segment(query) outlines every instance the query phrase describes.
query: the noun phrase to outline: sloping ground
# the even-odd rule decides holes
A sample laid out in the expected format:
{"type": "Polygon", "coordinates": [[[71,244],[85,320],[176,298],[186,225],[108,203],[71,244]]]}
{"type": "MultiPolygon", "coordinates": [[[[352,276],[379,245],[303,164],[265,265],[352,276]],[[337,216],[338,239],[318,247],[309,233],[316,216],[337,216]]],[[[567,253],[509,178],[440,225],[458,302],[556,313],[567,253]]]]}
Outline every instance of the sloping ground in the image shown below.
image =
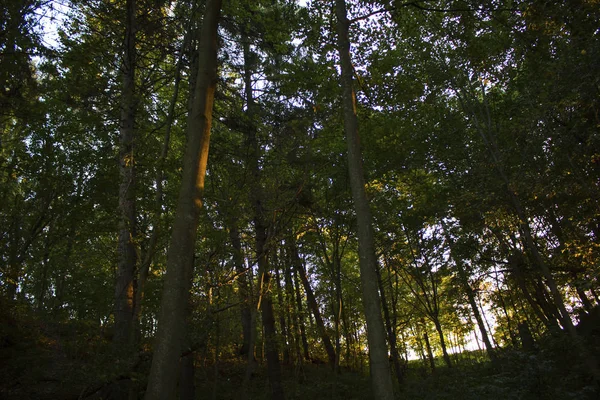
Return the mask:
{"type": "Polygon", "coordinates": [[[84,324],[66,323],[49,323],[38,320],[25,308],[14,304],[6,306],[0,310],[0,383],[0,399],[77,399],[95,377],[98,371],[92,366],[97,365],[98,357],[107,346],[95,329],[84,324]]]}

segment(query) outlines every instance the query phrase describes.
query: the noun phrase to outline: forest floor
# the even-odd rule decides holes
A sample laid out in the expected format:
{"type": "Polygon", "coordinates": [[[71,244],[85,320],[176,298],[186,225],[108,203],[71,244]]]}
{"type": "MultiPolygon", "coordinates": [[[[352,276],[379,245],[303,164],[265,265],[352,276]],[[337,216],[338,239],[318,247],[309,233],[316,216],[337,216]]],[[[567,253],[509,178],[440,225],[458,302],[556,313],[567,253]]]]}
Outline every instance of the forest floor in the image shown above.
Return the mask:
{"type": "MultiPolygon", "coordinates": [[[[146,354],[139,359],[137,372],[131,373],[131,365],[122,361],[96,327],[85,323],[66,323],[46,322],[24,314],[19,317],[0,311],[0,399],[12,400],[89,399],[109,399],[115,385],[131,382],[143,392],[150,357],[146,354]]],[[[596,389],[586,377],[585,370],[574,358],[571,343],[563,337],[550,337],[539,343],[537,352],[527,353],[515,350],[505,350],[500,353],[500,360],[494,364],[482,360],[481,355],[457,355],[453,369],[439,366],[433,374],[419,361],[410,361],[402,385],[396,384],[397,398],[416,400],[470,399],[527,400],[596,399],[600,398],[596,389]]],[[[284,388],[287,399],[330,400],[343,399],[372,400],[369,378],[363,372],[345,370],[338,374],[325,365],[306,364],[301,367],[295,366],[282,366],[284,388]]],[[[249,400],[269,399],[268,382],[265,365],[259,366],[247,387],[242,389],[245,362],[234,358],[224,358],[216,364],[207,357],[198,360],[195,373],[197,399],[240,399],[241,389],[249,400]]]]}

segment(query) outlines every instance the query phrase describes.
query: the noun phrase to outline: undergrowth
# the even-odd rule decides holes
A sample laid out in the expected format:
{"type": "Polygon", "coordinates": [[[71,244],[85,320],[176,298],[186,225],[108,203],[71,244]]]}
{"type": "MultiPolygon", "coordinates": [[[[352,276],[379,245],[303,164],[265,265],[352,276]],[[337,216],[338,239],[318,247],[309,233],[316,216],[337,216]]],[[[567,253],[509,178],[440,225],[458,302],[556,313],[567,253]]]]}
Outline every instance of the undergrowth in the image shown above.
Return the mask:
{"type": "MultiPolygon", "coordinates": [[[[133,383],[142,399],[150,363],[150,354],[142,355],[135,371],[131,371],[131,364],[123,354],[115,353],[109,341],[104,338],[96,324],[70,321],[42,321],[27,309],[14,306],[0,310],[0,399],[104,399],[112,397],[108,388],[119,380],[127,380],[133,383]]],[[[515,400],[596,399],[600,396],[566,336],[558,334],[542,338],[535,353],[506,349],[498,352],[498,361],[492,364],[479,355],[464,357],[451,369],[439,365],[432,374],[421,361],[410,362],[402,386],[395,383],[397,399],[426,400],[478,400],[482,399],[515,400]]],[[[338,374],[325,365],[282,365],[283,384],[287,399],[330,400],[372,400],[370,382],[365,373],[345,370],[338,374]]],[[[269,386],[265,364],[260,365],[247,386],[243,387],[245,362],[237,358],[224,358],[216,364],[208,361],[209,356],[196,362],[196,398],[234,400],[243,398],[253,400],[269,399],[269,386]]]]}

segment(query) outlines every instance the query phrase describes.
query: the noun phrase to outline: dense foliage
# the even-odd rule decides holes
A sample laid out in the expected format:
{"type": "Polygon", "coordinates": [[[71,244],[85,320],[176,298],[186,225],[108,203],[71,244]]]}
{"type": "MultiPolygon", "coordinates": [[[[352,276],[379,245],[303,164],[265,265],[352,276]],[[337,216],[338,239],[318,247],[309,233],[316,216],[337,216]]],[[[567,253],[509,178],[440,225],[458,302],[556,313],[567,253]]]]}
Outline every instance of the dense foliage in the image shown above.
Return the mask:
{"type": "MultiPolygon", "coordinates": [[[[377,284],[396,395],[403,398],[503,398],[516,399],[595,398],[600,384],[600,67],[600,4],[594,0],[543,1],[519,0],[347,1],[351,60],[366,191],[371,212],[377,263],[377,284]]],[[[198,0],[5,0],[0,5],[0,370],[0,398],[141,398],[145,393],[158,324],[172,228],[175,220],[193,109],[204,52],[201,45],[206,1],[198,0]]],[[[189,284],[180,287],[188,304],[180,358],[189,360],[197,394],[219,398],[319,398],[367,398],[372,395],[364,377],[369,375],[369,350],[362,298],[357,213],[353,202],[344,129],[345,120],[335,1],[264,1],[224,0],[218,27],[218,76],[212,116],[210,151],[189,284]],[[281,388],[270,393],[265,382],[276,387],[272,355],[283,365],[281,388]]],[[[178,396],[193,399],[186,379],[182,371],[178,396]]]]}

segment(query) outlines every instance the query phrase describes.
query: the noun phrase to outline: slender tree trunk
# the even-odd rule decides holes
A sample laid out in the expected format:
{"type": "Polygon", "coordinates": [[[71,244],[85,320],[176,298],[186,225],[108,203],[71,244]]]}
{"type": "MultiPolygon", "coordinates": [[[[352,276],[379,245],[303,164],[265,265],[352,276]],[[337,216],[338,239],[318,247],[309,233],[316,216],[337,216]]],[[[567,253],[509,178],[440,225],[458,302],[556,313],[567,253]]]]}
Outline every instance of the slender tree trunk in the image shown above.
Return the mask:
{"type": "Polygon", "coordinates": [[[333,274],[335,282],[335,301],[333,309],[334,313],[335,337],[335,355],[336,353],[335,368],[338,373],[340,368],[341,346],[340,338],[341,334],[340,329],[342,313],[344,309],[343,304],[341,274],[341,256],[339,250],[339,241],[336,237],[334,248],[334,253],[332,258],[333,262],[333,274]]]}
{"type": "Polygon", "coordinates": [[[445,237],[448,243],[451,247],[451,256],[454,260],[458,272],[458,276],[464,291],[467,296],[468,300],[482,336],[482,339],[485,345],[488,356],[493,361],[497,360],[491,343],[482,317],[476,302],[475,294],[469,282],[469,275],[461,259],[455,254],[455,246],[454,241],[447,230],[445,224],[443,224],[445,237]]]}
{"type": "Polygon", "coordinates": [[[259,165],[260,149],[256,135],[257,131],[254,121],[256,114],[252,85],[252,76],[253,70],[251,50],[247,36],[243,34],[244,77],[246,104],[246,113],[249,126],[247,130],[247,142],[250,150],[249,163],[249,168],[252,173],[253,187],[251,196],[254,212],[255,244],[260,283],[259,302],[262,315],[264,334],[263,338],[267,363],[267,368],[271,390],[271,400],[285,399],[283,390],[275,324],[275,320],[270,287],[271,275],[267,252],[268,225],[265,221],[261,173],[259,165]]]}
{"type": "Polygon", "coordinates": [[[491,342],[483,319],[475,298],[475,294],[470,286],[467,281],[462,283],[467,293],[468,300],[479,329],[488,355],[490,360],[494,361],[497,359],[494,348],[491,342]]]}
{"type": "Polygon", "coordinates": [[[440,344],[442,348],[443,357],[445,362],[448,367],[448,368],[452,368],[452,363],[448,353],[447,350],[445,337],[442,329],[441,324],[438,318],[434,318],[433,321],[440,340],[440,344]]]}
{"type": "Polygon", "coordinates": [[[498,270],[494,269],[495,274],[494,278],[496,285],[498,296],[499,302],[503,313],[506,319],[507,323],[508,330],[510,337],[512,345],[516,348],[518,344],[514,333],[512,319],[509,314],[506,303],[503,296],[497,271],[498,270]]]}
{"type": "Polygon", "coordinates": [[[290,346],[293,350],[293,353],[295,358],[294,363],[301,364],[301,357],[300,346],[298,313],[294,309],[294,291],[292,275],[291,260],[291,255],[287,248],[285,253],[286,255],[284,266],[284,271],[285,299],[285,312],[288,323],[288,337],[291,343],[290,346]]]}
{"type": "MultiPolygon", "coordinates": [[[[557,328],[557,323],[547,318],[540,306],[533,298],[527,287],[527,285],[523,271],[522,272],[524,261],[519,249],[512,249],[507,242],[497,230],[492,229],[493,232],[500,244],[502,250],[507,256],[512,277],[519,288],[524,297],[530,305],[532,310],[542,323],[549,329],[557,328]]],[[[508,314],[505,309],[505,314],[508,319],[508,314]]]]}
{"type": "Polygon", "coordinates": [[[281,400],[285,398],[283,389],[277,342],[277,335],[275,327],[275,321],[271,296],[266,291],[270,283],[270,274],[265,270],[262,275],[261,285],[265,291],[262,292],[261,309],[264,333],[263,337],[265,349],[265,354],[267,361],[267,369],[271,391],[271,400],[281,400]]]}
{"type": "Polygon", "coordinates": [[[350,331],[350,327],[347,315],[343,303],[342,304],[342,309],[341,314],[342,324],[345,341],[346,350],[345,359],[346,366],[352,366],[352,350],[354,346],[354,341],[350,331]]]}
{"type": "Polygon", "coordinates": [[[21,225],[21,217],[15,213],[11,219],[9,238],[10,247],[9,252],[8,266],[5,279],[7,288],[7,298],[13,300],[16,298],[21,272],[19,256],[19,249],[21,225]]]}
{"type": "Polygon", "coordinates": [[[295,293],[296,303],[298,311],[298,321],[301,338],[303,352],[303,356],[305,360],[309,360],[310,358],[309,348],[307,339],[304,314],[301,295],[300,290],[300,283],[298,282],[299,274],[299,269],[296,264],[293,265],[297,266],[294,268],[295,288],[295,293]]]}
{"type": "Polygon", "coordinates": [[[237,280],[241,305],[241,315],[242,333],[243,337],[242,346],[239,352],[241,356],[247,357],[250,350],[251,325],[252,301],[250,294],[248,280],[248,274],[244,265],[244,261],[239,230],[235,219],[230,217],[229,224],[229,235],[233,250],[233,258],[236,272],[238,275],[237,280]]]}
{"type": "Polygon", "coordinates": [[[381,299],[384,315],[385,324],[388,336],[388,340],[390,347],[390,353],[394,368],[395,376],[398,384],[402,384],[403,380],[402,371],[399,354],[397,348],[397,342],[395,330],[395,327],[392,325],[383,283],[379,269],[377,269],[377,274],[378,284],[381,296],[381,299]]]}
{"type": "Polygon", "coordinates": [[[162,230],[161,222],[163,206],[163,182],[165,179],[164,167],[170,146],[170,139],[173,122],[175,115],[175,109],[177,102],[181,78],[181,70],[183,66],[183,56],[188,40],[184,39],[179,56],[175,72],[173,92],[167,113],[165,125],[165,131],[161,153],[158,161],[157,174],[155,178],[156,190],[154,202],[154,214],[152,220],[152,232],[142,261],[140,265],[134,304],[133,317],[134,323],[137,325],[135,330],[136,342],[139,342],[142,333],[140,330],[140,321],[142,310],[142,304],[145,287],[153,257],[156,252],[159,237],[162,230]]]}
{"type": "Polygon", "coordinates": [[[541,277],[533,277],[534,294],[537,302],[548,319],[552,321],[561,321],[561,316],[559,311],[552,302],[551,297],[541,277]]]}
{"type": "Polygon", "coordinates": [[[353,88],[353,68],[350,56],[349,23],[347,16],[345,0],[336,0],[336,5],[338,44],[341,68],[341,82],[343,93],[342,98],[344,113],[344,127],[348,148],[348,162],[351,190],[356,212],[359,248],[359,256],[363,301],[367,325],[367,334],[369,350],[371,377],[374,395],[379,400],[392,400],[394,396],[385,338],[385,331],[381,313],[381,305],[378,291],[376,271],[377,265],[374,243],[371,212],[365,190],[365,181],[362,163],[362,158],[359,143],[358,122],[356,112],[356,100],[353,88]]]}
{"type": "Polygon", "coordinates": [[[307,276],[305,268],[300,259],[297,252],[297,249],[294,248],[294,264],[298,272],[305,290],[308,304],[314,317],[316,326],[328,356],[328,360],[332,368],[335,368],[336,354],[328,334],[327,334],[319,308],[319,307],[307,276]]]}
{"type": "Polygon", "coordinates": [[[435,363],[432,349],[427,332],[425,331],[423,334],[423,338],[426,345],[427,353],[430,366],[432,374],[434,371],[435,373],[435,363]]]}
{"type": "Polygon", "coordinates": [[[279,320],[281,331],[281,337],[283,344],[283,364],[290,364],[289,332],[289,328],[286,322],[286,316],[283,295],[283,290],[281,284],[279,268],[276,262],[275,265],[275,273],[277,288],[277,298],[280,311],[279,320]]]}
{"type": "MultiPolygon", "coordinates": [[[[562,226],[563,222],[567,227],[571,228],[572,224],[567,219],[565,222],[559,221],[552,206],[547,209],[547,215],[550,222],[551,230],[558,240],[559,244],[557,251],[562,253],[566,247],[565,233],[562,226]]],[[[572,271],[570,274],[572,283],[574,286],[586,313],[591,313],[593,306],[584,289],[582,288],[581,281],[578,277],[576,271],[572,271]]],[[[576,268],[581,268],[581,259],[577,258],[572,262],[577,263],[573,266],[576,268]]]]}
{"type": "Polygon", "coordinates": [[[115,316],[114,343],[118,346],[133,343],[133,313],[135,293],[135,285],[134,278],[137,261],[136,238],[135,175],[134,147],[136,103],[135,88],[136,56],[136,41],[135,37],[136,27],[136,0],[126,0],[126,11],[125,45],[123,57],[124,62],[122,67],[123,81],[123,88],[121,106],[120,144],[119,151],[120,182],[119,191],[119,209],[120,215],[118,249],[118,261],[115,296],[114,318],[115,316]]]}
{"type": "Polygon", "coordinates": [[[222,0],[207,0],[199,50],[199,69],[195,87],[192,111],[188,119],[187,145],[184,160],[182,180],[167,261],[167,268],[161,304],[156,342],[145,399],[150,400],[174,400],[177,386],[178,364],[181,354],[185,331],[185,312],[188,295],[187,290],[192,268],[199,216],[202,200],[209,145],[213,103],[217,77],[217,29],[222,0]]]}
{"type": "Polygon", "coordinates": [[[50,225],[49,230],[46,235],[44,239],[44,251],[42,261],[42,268],[39,286],[38,294],[35,299],[36,303],[36,308],[38,312],[42,311],[44,310],[47,288],[48,290],[48,274],[50,267],[50,262],[51,244],[50,237],[53,232],[53,225],[50,225]]]}
{"type": "MultiPolygon", "coordinates": [[[[475,294],[469,282],[469,276],[462,261],[454,254],[451,248],[451,255],[454,260],[458,272],[458,276],[469,303],[478,326],[488,355],[491,361],[496,361],[496,356],[482,317],[476,302],[475,294]]],[[[454,247],[454,242],[444,227],[446,239],[452,248],[454,247]]]]}
{"type": "Polygon", "coordinates": [[[585,344],[581,341],[565,305],[563,296],[558,287],[548,263],[541,254],[534,239],[526,210],[523,206],[518,195],[513,189],[512,183],[504,168],[501,157],[501,153],[494,135],[494,128],[491,123],[491,117],[488,103],[483,90],[483,105],[487,122],[482,124],[477,113],[469,102],[459,93],[459,100],[463,108],[472,115],[480,135],[488,150],[493,165],[503,183],[510,202],[519,221],[521,235],[528,255],[533,265],[535,265],[543,277],[550,292],[552,301],[559,313],[561,324],[572,339],[579,353],[586,365],[590,375],[599,386],[600,384],[600,369],[594,355],[586,349],[585,344]]]}
{"type": "Polygon", "coordinates": [[[248,275],[247,284],[248,291],[250,319],[248,322],[249,324],[249,337],[246,369],[241,387],[239,393],[239,398],[243,400],[248,398],[249,394],[247,389],[251,379],[257,367],[257,361],[255,355],[255,351],[257,336],[256,324],[257,310],[256,304],[254,304],[253,277],[253,272],[252,268],[248,268],[248,275]]]}
{"type": "MultiPolygon", "coordinates": [[[[41,209],[34,222],[27,228],[24,226],[22,216],[17,213],[12,215],[10,225],[8,243],[9,241],[8,260],[5,275],[7,298],[13,300],[18,297],[25,298],[24,288],[19,286],[19,282],[23,273],[23,263],[28,254],[29,249],[38,237],[51,222],[49,215],[50,208],[54,195],[50,192],[47,197],[42,198],[42,202],[41,209]]],[[[23,202],[22,197],[18,195],[15,200],[15,209],[19,209],[23,202]]]]}

